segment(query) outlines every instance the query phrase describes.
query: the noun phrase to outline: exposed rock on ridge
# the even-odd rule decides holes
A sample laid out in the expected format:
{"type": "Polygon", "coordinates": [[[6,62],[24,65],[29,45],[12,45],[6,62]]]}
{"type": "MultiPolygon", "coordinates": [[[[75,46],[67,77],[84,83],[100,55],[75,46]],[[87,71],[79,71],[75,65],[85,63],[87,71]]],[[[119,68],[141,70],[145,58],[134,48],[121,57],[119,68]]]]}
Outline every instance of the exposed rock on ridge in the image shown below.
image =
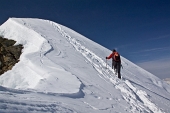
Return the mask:
{"type": "Polygon", "coordinates": [[[2,38],[0,35],[0,75],[7,71],[12,69],[12,68],[19,60],[20,54],[21,56],[21,52],[23,48],[23,46],[21,45],[13,45],[17,42],[16,41],[7,39],[6,38],[2,38]]]}

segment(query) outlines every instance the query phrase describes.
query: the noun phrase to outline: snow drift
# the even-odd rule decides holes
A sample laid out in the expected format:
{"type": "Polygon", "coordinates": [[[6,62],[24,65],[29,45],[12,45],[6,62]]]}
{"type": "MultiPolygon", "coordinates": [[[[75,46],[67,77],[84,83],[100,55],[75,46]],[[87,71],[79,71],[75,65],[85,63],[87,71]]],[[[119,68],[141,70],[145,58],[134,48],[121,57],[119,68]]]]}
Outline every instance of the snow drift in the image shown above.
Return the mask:
{"type": "Polygon", "coordinates": [[[12,39],[17,41],[17,44],[22,44],[24,47],[23,52],[20,58],[20,62],[15,65],[12,70],[9,71],[0,76],[0,110],[4,112],[75,112],[81,113],[94,112],[99,113],[101,112],[105,113],[109,112],[116,113],[120,112],[125,113],[129,112],[134,113],[166,113],[170,112],[170,86],[152,74],[139,67],[121,56],[123,68],[121,72],[123,79],[119,80],[111,68],[111,60],[107,69],[106,67],[105,57],[109,55],[111,51],[104,47],[94,42],[72,30],[64,26],[48,20],[25,18],[9,18],[0,28],[0,35],[6,38],[12,39]],[[5,96],[8,95],[8,98],[5,96]]]}

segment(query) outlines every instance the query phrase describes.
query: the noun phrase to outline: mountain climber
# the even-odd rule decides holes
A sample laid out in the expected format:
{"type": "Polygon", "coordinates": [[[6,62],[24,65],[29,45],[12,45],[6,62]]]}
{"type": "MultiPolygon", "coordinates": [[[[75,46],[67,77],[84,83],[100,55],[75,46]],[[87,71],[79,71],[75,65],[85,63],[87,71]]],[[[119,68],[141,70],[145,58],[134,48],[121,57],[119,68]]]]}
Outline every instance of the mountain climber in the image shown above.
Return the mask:
{"type": "Polygon", "coordinates": [[[114,68],[115,73],[118,74],[118,78],[121,79],[120,68],[121,70],[121,59],[119,54],[114,48],[113,51],[108,57],[105,58],[108,59],[112,58],[112,70],[114,68]]]}

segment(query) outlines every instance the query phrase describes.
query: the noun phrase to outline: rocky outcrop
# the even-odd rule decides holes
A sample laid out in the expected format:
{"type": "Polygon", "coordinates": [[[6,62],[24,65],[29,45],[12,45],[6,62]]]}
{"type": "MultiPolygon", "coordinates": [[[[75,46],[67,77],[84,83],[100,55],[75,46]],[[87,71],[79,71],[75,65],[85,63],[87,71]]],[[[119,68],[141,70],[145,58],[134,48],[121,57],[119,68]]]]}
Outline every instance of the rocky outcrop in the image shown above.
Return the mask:
{"type": "Polygon", "coordinates": [[[23,48],[23,46],[21,45],[13,45],[17,42],[16,41],[7,39],[5,38],[0,37],[0,75],[9,70],[11,70],[14,65],[18,62],[19,62],[19,58],[21,54],[21,52],[23,48]]]}

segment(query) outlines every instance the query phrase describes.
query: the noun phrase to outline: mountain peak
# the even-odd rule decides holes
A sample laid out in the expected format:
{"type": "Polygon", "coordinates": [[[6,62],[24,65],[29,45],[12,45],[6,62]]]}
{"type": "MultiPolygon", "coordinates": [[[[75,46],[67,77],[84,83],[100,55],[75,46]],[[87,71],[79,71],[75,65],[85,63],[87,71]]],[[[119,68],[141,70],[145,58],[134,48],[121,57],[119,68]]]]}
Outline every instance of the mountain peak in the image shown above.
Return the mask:
{"type": "MultiPolygon", "coordinates": [[[[0,35],[16,40],[18,44],[22,44],[24,47],[23,52],[20,58],[20,62],[17,63],[12,70],[5,73],[0,77],[0,85],[4,87],[8,87],[6,90],[13,94],[16,92],[15,99],[11,95],[9,103],[14,101],[18,102],[22,92],[25,92],[20,101],[24,102],[23,106],[32,103],[37,107],[30,108],[38,111],[38,103],[47,102],[40,105],[51,110],[51,112],[76,112],[80,113],[93,112],[99,113],[100,112],[106,113],[107,112],[120,112],[125,113],[130,112],[135,113],[140,112],[151,113],[149,112],[162,113],[170,111],[169,105],[170,103],[170,86],[152,74],[139,67],[122,56],[121,55],[123,69],[121,69],[122,79],[118,79],[111,67],[111,60],[107,62],[107,68],[106,65],[106,61],[105,57],[112,53],[111,51],[104,47],[98,44],[69,28],[54,22],[48,20],[27,18],[9,18],[0,28],[0,35]],[[29,98],[25,104],[24,98],[29,98]],[[34,102],[31,98],[35,98],[34,102]]],[[[18,108],[19,111],[30,111],[26,108],[18,108]]],[[[39,112],[45,112],[45,110],[39,110],[39,112]]],[[[10,109],[13,110],[12,106],[10,109]]],[[[4,96],[6,95],[0,94],[4,96]]]]}

